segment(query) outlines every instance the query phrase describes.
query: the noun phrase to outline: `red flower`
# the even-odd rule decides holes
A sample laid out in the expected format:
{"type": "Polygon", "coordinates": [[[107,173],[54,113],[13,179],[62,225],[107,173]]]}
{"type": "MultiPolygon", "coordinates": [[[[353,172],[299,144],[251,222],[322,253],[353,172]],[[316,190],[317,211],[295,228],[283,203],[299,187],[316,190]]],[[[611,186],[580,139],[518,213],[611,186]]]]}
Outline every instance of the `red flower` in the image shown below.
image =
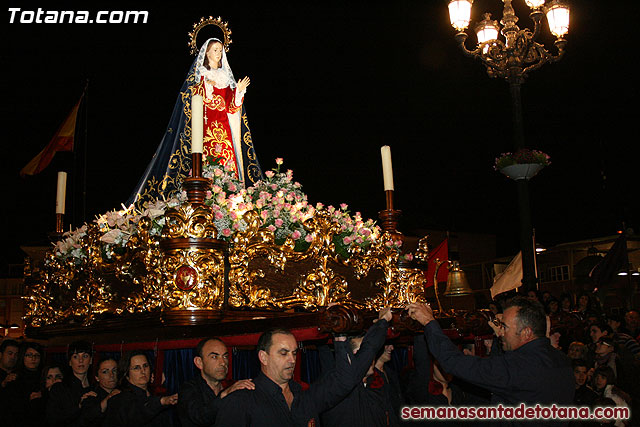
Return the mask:
{"type": "Polygon", "coordinates": [[[374,371],[374,373],[368,378],[367,383],[368,387],[373,389],[377,389],[382,388],[384,384],[384,380],[380,374],[376,371],[374,371]]]}

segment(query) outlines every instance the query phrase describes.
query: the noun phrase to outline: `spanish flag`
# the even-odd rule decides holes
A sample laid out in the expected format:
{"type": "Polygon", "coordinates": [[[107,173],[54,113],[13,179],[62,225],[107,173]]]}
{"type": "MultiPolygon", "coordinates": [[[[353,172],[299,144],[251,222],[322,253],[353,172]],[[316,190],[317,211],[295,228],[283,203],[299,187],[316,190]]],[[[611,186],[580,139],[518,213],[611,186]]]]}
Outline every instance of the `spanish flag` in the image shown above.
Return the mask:
{"type": "Polygon", "coordinates": [[[39,173],[49,165],[57,151],[73,151],[76,122],[78,110],[84,95],[84,93],[73,108],[66,119],[62,124],[46,147],[29,162],[20,172],[20,176],[31,175],[39,173]]]}

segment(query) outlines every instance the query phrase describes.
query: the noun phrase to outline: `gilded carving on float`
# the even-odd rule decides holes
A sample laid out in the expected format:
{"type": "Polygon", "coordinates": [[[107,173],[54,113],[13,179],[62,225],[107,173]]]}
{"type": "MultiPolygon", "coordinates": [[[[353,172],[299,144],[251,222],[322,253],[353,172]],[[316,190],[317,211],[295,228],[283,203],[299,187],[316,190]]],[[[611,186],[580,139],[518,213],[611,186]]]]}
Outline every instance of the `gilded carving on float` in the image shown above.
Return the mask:
{"type": "Polygon", "coordinates": [[[132,207],[102,215],[93,222],[64,235],[49,254],[43,268],[27,269],[26,321],[33,327],[73,321],[87,325],[111,316],[159,311],[176,313],[181,310],[221,311],[230,309],[275,310],[301,309],[310,311],[336,304],[367,310],[377,310],[385,306],[401,308],[410,302],[424,301],[424,273],[407,262],[400,262],[399,241],[391,234],[382,230],[371,220],[364,221],[358,213],[351,215],[344,204],[339,208],[306,205],[306,197],[292,181],[291,171],[280,172],[279,167],[263,182],[248,189],[241,188],[214,167],[207,169],[209,177],[197,178],[198,188],[190,189],[169,200],[149,202],[141,212],[132,207]],[[286,204],[290,210],[285,217],[279,212],[286,204]],[[237,188],[236,192],[224,193],[223,189],[237,188]]]}

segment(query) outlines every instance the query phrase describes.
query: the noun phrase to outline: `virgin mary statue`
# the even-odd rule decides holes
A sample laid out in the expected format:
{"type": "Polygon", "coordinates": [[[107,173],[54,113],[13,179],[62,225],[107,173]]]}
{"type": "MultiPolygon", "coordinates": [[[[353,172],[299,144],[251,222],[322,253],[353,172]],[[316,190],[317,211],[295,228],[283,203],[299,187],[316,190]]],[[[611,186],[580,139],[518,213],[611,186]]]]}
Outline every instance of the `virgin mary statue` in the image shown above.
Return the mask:
{"type": "Polygon", "coordinates": [[[169,124],[161,141],[145,172],[128,200],[127,205],[135,204],[140,208],[146,201],[158,198],[169,198],[181,190],[182,179],[189,176],[191,168],[191,96],[197,93],[203,95],[205,108],[203,160],[212,155],[248,187],[262,178],[262,172],[254,148],[243,102],[246,89],[250,80],[246,77],[236,82],[228,62],[222,42],[217,39],[209,39],[201,47],[198,55],[191,66],[178,96],[169,124]]]}

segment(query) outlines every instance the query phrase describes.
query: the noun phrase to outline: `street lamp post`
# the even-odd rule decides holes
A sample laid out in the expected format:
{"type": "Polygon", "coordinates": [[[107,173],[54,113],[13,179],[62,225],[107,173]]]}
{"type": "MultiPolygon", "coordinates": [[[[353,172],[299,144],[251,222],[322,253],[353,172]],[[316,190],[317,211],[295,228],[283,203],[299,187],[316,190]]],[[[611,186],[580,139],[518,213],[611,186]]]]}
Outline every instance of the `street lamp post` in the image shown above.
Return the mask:
{"type": "MultiPolygon", "coordinates": [[[[524,0],[531,10],[530,17],[534,24],[533,32],[527,28],[521,29],[516,25],[518,19],[512,6],[512,0],[504,0],[503,16],[499,25],[497,21],[491,20],[491,15],[487,13],[483,15],[484,19],[474,26],[478,42],[475,50],[468,50],[465,43],[468,36],[465,30],[469,25],[473,0],[451,0],[448,7],[452,26],[457,30],[456,39],[465,54],[482,62],[490,77],[503,78],[508,82],[511,96],[514,133],[514,145],[516,151],[524,149],[525,145],[521,98],[521,86],[528,74],[546,64],[558,61],[564,54],[566,43],[564,37],[568,31],[569,23],[569,8],[559,0],[524,0]],[[555,46],[557,53],[552,55],[538,40],[540,34],[545,14],[552,34],[556,37],[555,46]],[[504,40],[500,39],[500,33],[504,40]]],[[[518,203],[520,220],[520,244],[522,252],[523,272],[522,282],[526,290],[535,289],[537,281],[535,267],[528,183],[527,179],[517,180],[518,203]]]]}

